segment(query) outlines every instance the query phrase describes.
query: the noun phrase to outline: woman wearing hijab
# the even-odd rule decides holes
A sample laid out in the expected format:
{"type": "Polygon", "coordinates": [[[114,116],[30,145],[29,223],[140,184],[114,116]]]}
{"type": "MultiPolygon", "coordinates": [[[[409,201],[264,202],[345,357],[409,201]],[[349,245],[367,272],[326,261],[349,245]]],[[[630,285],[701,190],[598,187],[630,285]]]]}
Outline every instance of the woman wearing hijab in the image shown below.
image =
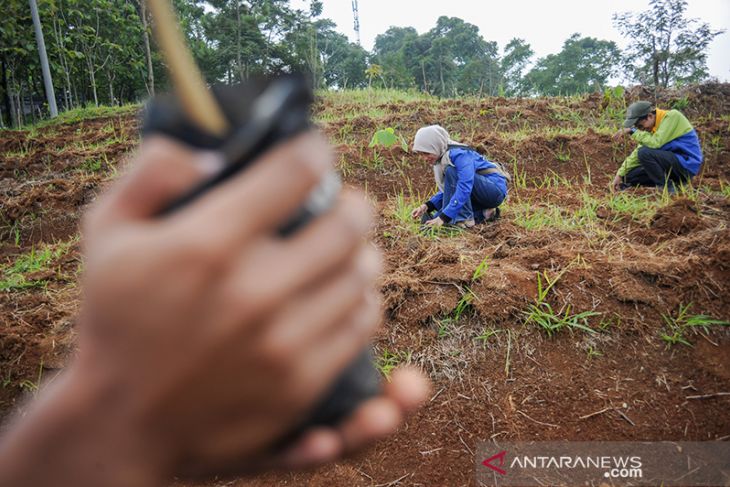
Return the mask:
{"type": "Polygon", "coordinates": [[[425,203],[412,211],[412,218],[420,218],[427,226],[440,226],[446,224],[468,227],[487,221],[492,221],[499,217],[499,206],[507,196],[509,175],[497,164],[486,159],[476,151],[465,145],[451,140],[447,131],[442,126],[433,125],[420,128],[416,134],[413,147],[414,152],[423,154],[433,165],[434,174],[439,191],[425,203]]]}

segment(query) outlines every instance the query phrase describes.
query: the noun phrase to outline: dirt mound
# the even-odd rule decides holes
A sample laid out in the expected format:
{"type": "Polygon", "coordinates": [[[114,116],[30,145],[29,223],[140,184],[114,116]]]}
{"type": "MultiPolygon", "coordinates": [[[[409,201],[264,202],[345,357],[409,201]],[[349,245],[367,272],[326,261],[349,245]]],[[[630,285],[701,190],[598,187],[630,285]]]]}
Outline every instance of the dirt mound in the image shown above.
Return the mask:
{"type": "Polygon", "coordinates": [[[672,235],[684,235],[707,226],[700,216],[696,203],[686,198],[681,198],[674,201],[669,205],[658,210],[651,221],[651,228],[660,233],[664,233],[672,235]]]}
{"type": "Polygon", "coordinates": [[[637,86],[627,90],[626,97],[629,103],[634,101],[643,100],[654,101],[659,107],[678,108],[686,114],[691,116],[715,115],[730,112],[730,84],[713,82],[700,85],[691,85],[676,89],[660,88],[656,91],[647,87],[637,86]]]}

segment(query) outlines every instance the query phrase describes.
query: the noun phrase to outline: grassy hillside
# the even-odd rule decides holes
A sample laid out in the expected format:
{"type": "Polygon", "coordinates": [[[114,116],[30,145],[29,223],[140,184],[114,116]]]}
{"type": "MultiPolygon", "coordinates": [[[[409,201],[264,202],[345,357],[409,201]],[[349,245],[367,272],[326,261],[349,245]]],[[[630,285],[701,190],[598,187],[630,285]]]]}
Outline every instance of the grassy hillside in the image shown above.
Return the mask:
{"type": "MultiPolygon", "coordinates": [[[[657,440],[707,440],[725,436],[730,428],[730,399],[725,396],[694,398],[730,389],[730,331],[710,320],[730,320],[730,85],[712,84],[659,94],[659,107],[680,107],[698,130],[706,157],[703,172],[677,196],[646,189],[612,194],[606,189],[621,161],[633,149],[632,142],[611,140],[627,103],[651,96],[638,89],[622,95],[540,99],[477,98],[449,100],[398,92],[348,92],[320,94],[313,117],[338,150],[338,168],[347,184],[365,190],[380,215],[371,235],[387,257],[386,271],[381,278],[387,318],[374,343],[379,367],[384,375],[401,363],[419,364],[434,380],[434,397],[399,433],[356,458],[304,474],[273,474],[234,485],[266,485],[287,480],[295,485],[471,485],[475,445],[488,439],[657,440]],[[408,214],[434,190],[431,171],[400,145],[368,147],[375,131],[388,128],[410,144],[418,127],[439,122],[457,139],[506,164],[514,178],[500,221],[463,232],[422,234],[408,214]]],[[[78,221],[83,210],[124,167],[128,155],[139,142],[138,107],[71,113],[62,120],[21,131],[0,131],[0,337],[0,412],[5,416],[17,407],[21,396],[34,393],[42,380],[62,368],[74,346],[73,322],[79,304],[78,279],[83,267],[79,252],[78,221]]]]}

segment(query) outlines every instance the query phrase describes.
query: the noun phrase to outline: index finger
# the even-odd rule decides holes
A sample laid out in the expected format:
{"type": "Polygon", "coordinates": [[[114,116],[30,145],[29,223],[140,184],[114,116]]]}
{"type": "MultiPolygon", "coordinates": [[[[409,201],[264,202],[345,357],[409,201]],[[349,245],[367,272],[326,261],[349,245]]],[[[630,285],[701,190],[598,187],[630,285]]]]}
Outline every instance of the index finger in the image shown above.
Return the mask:
{"type": "Polygon", "coordinates": [[[277,146],[266,153],[252,165],[218,187],[201,196],[198,201],[180,210],[169,217],[174,229],[173,233],[180,233],[189,238],[191,229],[207,242],[216,244],[221,252],[237,248],[240,244],[261,233],[273,233],[285,223],[303,203],[328,169],[332,167],[332,156],[330,147],[319,133],[309,132],[277,146]]]}
{"type": "Polygon", "coordinates": [[[156,135],[144,140],[134,158],[135,162],[130,171],[116,181],[108,191],[96,201],[85,217],[85,228],[94,228],[96,232],[102,232],[124,220],[135,220],[152,218],[158,210],[193,186],[221,168],[215,166],[213,153],[196,152],[176,141],[166,137],[156,135]]]}

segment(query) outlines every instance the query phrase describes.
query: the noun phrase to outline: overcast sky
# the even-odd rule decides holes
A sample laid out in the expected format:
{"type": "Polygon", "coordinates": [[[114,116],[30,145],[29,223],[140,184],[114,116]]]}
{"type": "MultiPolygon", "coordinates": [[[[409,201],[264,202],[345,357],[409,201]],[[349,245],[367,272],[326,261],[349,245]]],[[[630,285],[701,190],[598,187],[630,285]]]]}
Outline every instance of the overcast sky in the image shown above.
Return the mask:
{"type": "MultiPolygon", "coordinates": [[[[384,33],[390,26],[412,26],[421,34],[433,28],[439,16],[457,17],[478,26],[484,39],[488,41],[496,41],[501,50],[512,37],[524,38],[536,53],[535,59],[560,51],[564,41],[573,33],[614,41],[623,49],[628,43],[613,26],[611,17],[614,13],[632,11],[636,12],[648,9],[649,0],[439,0],[358,0],[361,41],[364,48],[371,52],[376,35],[384,33]]],[[[687,16],[709,23],[713,29],[730,30],[730,0],[688,0],[687,16]]],[[[710,75],[724,81],[730,80],[730,31],[715,38],[708,51],[708,66],[710,75]]],[[[347,35],[354,43],[356,39],[353,27],[352,0],[322,0],[324,6],[323,17],[332,19],[337,25],[337,31],[347,35]]],[[[295,8],[308,9],[309,0],[291,0],[295,8]]]]}

